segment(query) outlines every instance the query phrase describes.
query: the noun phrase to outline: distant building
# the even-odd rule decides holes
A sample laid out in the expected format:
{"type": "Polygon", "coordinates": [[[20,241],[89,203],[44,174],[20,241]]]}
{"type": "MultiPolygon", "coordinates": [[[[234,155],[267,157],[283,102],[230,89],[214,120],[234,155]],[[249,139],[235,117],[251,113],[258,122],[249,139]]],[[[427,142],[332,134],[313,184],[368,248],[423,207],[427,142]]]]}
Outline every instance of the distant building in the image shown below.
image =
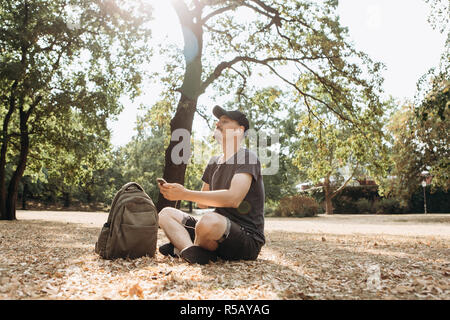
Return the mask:
{"type": "Polygon", "coordinates": [[[369,177],[365,177],[363,178],[357,179],[355,180],[359,182],[359,185],[363,186],[368,185],[377,185],[375,181],[369,177]]]}
{"type": "MultiPolygon", "coordinates": [[[[347,186],[363,186],[372,185],[376,186],[377,185],[375,181],[369,177],[363,177],[365,178],[355,179],[355,178],[348,182],[347,186]]],[[[317,187],[322,187],[323,183],[320,182],[316,184],[314,184],[311,182],[306,182],[299,184],[296,186],[297,190],[302,191],[317,187]]],[[[332,177],[331,182],[335,181],[332,177]]]]}
{"type": "Polygon", "coordinates": [[[305,182],[307,183],[303,183],[296,185],[296,189],[300,191],[304,191],[309,189],[313,187],[313,184],[310,182],[305,182]]]}

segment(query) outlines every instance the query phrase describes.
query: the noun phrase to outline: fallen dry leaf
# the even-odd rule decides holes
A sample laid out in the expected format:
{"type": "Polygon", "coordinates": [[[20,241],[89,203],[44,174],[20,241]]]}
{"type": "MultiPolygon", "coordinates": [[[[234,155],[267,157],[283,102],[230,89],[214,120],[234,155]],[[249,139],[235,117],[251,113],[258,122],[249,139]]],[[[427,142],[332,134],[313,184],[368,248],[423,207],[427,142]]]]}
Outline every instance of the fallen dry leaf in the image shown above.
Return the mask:
{"type": "Polygon", "coordinates": [[[413,288],[402,285],[398,285],[400,286],[395,287],[394,291],[398,292],[399,293],[406,293],[411,291],[415,291],[414,290],[413,288]]]}
{"type": "MultiPolygon", "coordinates": [[[[256,261],[219,261],[206,266],[190,265],[183,260],[162,256],[158,251],[154,257],[145,257],[133,260],[116,259],[111,261],[101,259],[92,251],[100,229],[78,224],[33,220],[5,222],[0,220],[0,236],[2,240],[0,251],[0,300],[17,299],[67,299],[74,300],[97,299],[224,299],[228,300],[319,299],[419,299],[450,300],[450,279],[449,236],[417,236],[368,233],[341,233],[343,224],[335,225],[336,232],[270,230],[271,219],[267,219],[266,243],[256,261]],[[367,290],[369,267],[375,265],[380,267],[379,290],[367,290]],[[423,243],[429,242],[432,246],[418,245],[419,240],[423,243]]],[[[158,230],[158,246],[168,241],[163,231],[158,230]]],[[[423,224],[422,229],[430,224],[423,224]]]]}
{"type": "Polygon", "coordinates": [[[143,289],[138,285],[140,284],[134,284],[129,290],[129,295],[132,296],[137,296],[142,299],[144,297],[143,294],[143,289]]]}

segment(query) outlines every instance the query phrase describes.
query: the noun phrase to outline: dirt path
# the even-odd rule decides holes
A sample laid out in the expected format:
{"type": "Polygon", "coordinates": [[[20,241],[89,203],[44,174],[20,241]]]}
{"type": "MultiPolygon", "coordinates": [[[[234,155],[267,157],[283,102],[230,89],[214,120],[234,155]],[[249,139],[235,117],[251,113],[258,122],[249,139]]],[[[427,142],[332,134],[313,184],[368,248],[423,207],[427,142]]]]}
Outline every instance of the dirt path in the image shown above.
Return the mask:
{"type": "Polygon", "coordinates": [[[446,214],[430,214],[426,215],[341,215],[327,216],[323,215],[313,218],[292,219],[272,218],[267,219],[267,226],[266,230],[276,230],[292,232],[313,233],[351,234],[395,235],[416,236],[438,236],[446,238],[450,240],[450,215],[446,214]]]}
{"type": "MultiPolygon", "coordinates": [[[[265,231],[279,231],[303,233],[359,234],[375,234],[398,235],[421,236],[441,236],[450,239],[450,214],[429,214],[427,215],[336,215],[332,216],[320,215],[319,217],[298,219],[292,218],[266,218],[265,231]]],[[[81,224],[90,227],[101,227],[107,219],[108,214],[103,212],[76,212],[70,211],[66,212],[48,211],[17,211],[17,218],[20,220],[42,220],[81,224]]]]}

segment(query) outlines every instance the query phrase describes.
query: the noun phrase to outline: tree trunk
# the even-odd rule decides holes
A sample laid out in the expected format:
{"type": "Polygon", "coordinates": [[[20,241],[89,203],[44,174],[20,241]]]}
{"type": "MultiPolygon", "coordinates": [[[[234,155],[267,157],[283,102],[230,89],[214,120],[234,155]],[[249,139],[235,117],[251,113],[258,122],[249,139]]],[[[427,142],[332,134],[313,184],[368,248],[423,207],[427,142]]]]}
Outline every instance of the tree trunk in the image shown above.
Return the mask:
{"type": "Polygon", "coordinates": [[[324,184],[325,203],[326,214],[329,215],[333,215],[333,211],[334,209],[332,203],[332,192],[329,178],[326,178],[324,184]]]}
{"type": "Polygon", "coordinates": [[[27,130],[23,126],[23,124],[26,128],[26,123],[22,123],[23,121],[23,116],[21,113],[21,147],[18,164],[16,169],[11,179],[8,190],[8,194],[6,202],[6,220],[16,220],[16,206],[18,191],[18,187],[21,179],[25,170],[29,149],[29,136],[27,130]]]}
{"type": "MultiPolygon", "coordinates": [[[[190,134],[192,131],[192,125],[197,103],[197,99],[191,99],[182,94],[175,116],[171,121],[171,134],[178,129],[186,129],[190,134]]],[[[163,178],[170,183],[178,183],[184,185],[185,173],[187,165],[186,163],[174,164],[172,160],[172,150],[177,144],[181,142],[182,138],[178,141],[171,141],[165,153],[165,165],[163,174],[163,178]]],[[[157,205],[158,212],[165,207],[174,207],[176,202],[167,200],[160,193],[159,195],[157,205]]],[[[180,154],[173,154],[176,156],[181,156],[185,155],[181,152],[180,154]]],[[[184,142],[190,146],[190,135],[189,137],[189,141],[184,142]]]]}
{"type": "Polygon", "coordinates": [[[70,192],[63,192],[64,202],[64,207],[66,208],[70,207],[71,201],[70,192]]]}
{"type": "Polygon", "coordinates": [[[28,185],[29,184],[25,183],[24,184],[22,195],[22,210],[26,210],[26,206],[28,190],[28,185]]]}
{"type": "MultiPolygon", "coordinates": [[[[29,140],[27,122],[30,115],[36,105],[40,103],[42,96],[39,96],[33,104],[29,108],[27,112],[23,111],[24,92],[22,92],[20,98],[16,96],[16,92],[19,82],[18,77],[14,82],[11,88],[11,93],[9,99],[9,109],[3,123],[3,132],[0,165],[0,210],[1,212],[0,219],[5,220],[16,220],[16,205],[19,182],[23,175],[26,165],[29,147],[29,140]],[[10,119],[16,108],[16,101],[17,97],[21,101],[20,106],[20,129],[21,135],[20,139],[21,147],[18,164],[9,184],[7,197],[6,194],[5,172],[6,166],[6,152],[9,141],[8,136],[8,127],[10,119]]],[[[29,46],[23,44],[21,48],[22,53],[21,58],[21,65],[22,69],[20,73],[20,77],[26,73],[27,67],[27,55],[29,46]]],[[[28,1],[24,1],[23,25],[26,31],[28,23],[28,1]]]]}
{"type": "Polygon", "coordinates": [[[85,194],[86,194],[86,198],[87,204],[90,204],[92,201],[92,196],[90,191],[86,191],[85,194]]]}
{"type": "Polygon", "coordinates": [[[14,172],[8,187],[8,194],[6,202],[6,220],[16,220],[16,206],[18,191],[18,187],[26,167],[29,150],[29,135],[27,122],[34,108],[38,105],[42,98],[40,95],[33,104],[29,108],[26,112],[23,109],[23,105],[20,106],[20,151],[18,163],[15,172],[14,172]]]}
{"type": "Polygon", "coordinates": [[[1,148],[0,163],[0,220],[5,220],[6,218],[6,183],[5,179],[6,175],[6,156],[8,140],[5,136],[6,134],[7,136],[7,131],[3,131],[4,136],[3,136],[1,148]]]}
{"type": "Polygon", "coordinates": [[[0,220],[7,220],[6,197],[7,197],[6,190],[6,155],[9,141],[8,134],[8,130],[9,124],[11,117],[15,110],[16,106],[16,102],[15,91],[19,81],[15,81],[11,88],[11,94],[9,100],[9,108],[7,113],[3,121],[2,138],[1,144],[0,159],[0,220]]]}
{"type": "Polygon", "coordinates": [[[329,193],[326,193],[325,197],[326,203],[325,202],[326,208],[326,214],[329,215],[333,215],[333,210],[332,201],[331,197],[329,193]]]}
{"type": "MultiPolygon", "coordinates": [[[[181,94],[175,115],[171,121],[171,137],[174,138],[174,131],[178,129],[186,129],[189,133],[189,141],[184,141],[189,148],[190,153],[190,137],[194,116],[196,111],[198,96],[202,93],[201,89],[202,83],[202,65],[203,31],[201,23],[198,18],[202,15],[196,16],[195,10],[191,12],[184,2],[173,0],[172,4],[178,16],[182,29],[184,44],[184,55],[186,64],[186,68],[182,85],[178,90],[181,94]]],[[[174,147],[182,141],[182,137],[179,140],[171,141],[165,152],[165,165],[163,174],[163,178],[170,183],[178,183],[184,185],[187,162],[176,164],[172,160],[172,155],[174,147]]],[[[169,201],[159,194],[157,205],[158,211],[168,206],[172,207],[177,203],[174,201],[169,201]]],[[[179,154],[174,153],[174,156],[183,156],[182,152],[179,154]]]]}

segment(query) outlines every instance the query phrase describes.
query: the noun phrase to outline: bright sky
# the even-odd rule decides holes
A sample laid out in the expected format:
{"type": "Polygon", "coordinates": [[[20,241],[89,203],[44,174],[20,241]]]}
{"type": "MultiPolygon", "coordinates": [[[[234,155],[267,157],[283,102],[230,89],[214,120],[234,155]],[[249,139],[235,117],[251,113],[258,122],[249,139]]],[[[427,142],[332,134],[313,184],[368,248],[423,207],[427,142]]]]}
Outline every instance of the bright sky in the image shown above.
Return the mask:
{"type": "MultiPolygon", "coordinates": [[[[386,63],[387,70],[384,74],[385,81],[384,88],[387,95],[391,95],[398,99],[413,98],[415,94],[417,80],[431,68],[438,65],[445,46],[445,35],[439,33],[431,28],[427,21],[430,7],[422,0],[340,0],[339,9],[342,24],[348,27],[350,36],[357,49],[364,51],[375,61],[386,63]]],[[[133,103],[126,98],[122,99],[125,109],[115,122],[109,122],[112,130],[112,145],[117,146],[125,145],[135,133],[134,128],[139,105],[144,104],[148,106],[155,102],[161,89],[153,83],[146,90],[145,94],[133,103]]],[[[163,39],[167,35],[182,51],[183,47],[181,34],[175,13],[171,7],[170,2],[157,0],[156,2],[154,27],[153,31],[154,41],[163,39]]],[[[154,58],[154,63],[148,68],[159,68],[165,60],[154,58]]]]}

